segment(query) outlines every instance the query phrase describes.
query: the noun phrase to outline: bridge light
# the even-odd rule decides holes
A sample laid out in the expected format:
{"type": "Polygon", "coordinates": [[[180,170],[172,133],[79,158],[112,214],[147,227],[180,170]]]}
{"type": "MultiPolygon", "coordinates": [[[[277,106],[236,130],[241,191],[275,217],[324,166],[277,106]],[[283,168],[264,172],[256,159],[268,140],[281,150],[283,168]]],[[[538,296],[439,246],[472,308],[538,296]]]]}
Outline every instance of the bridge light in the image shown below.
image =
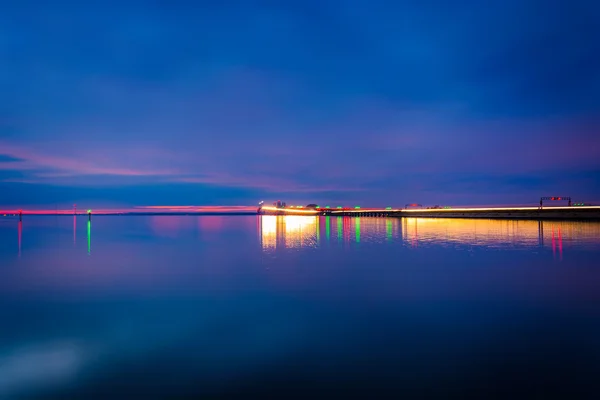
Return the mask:
{"type": "Polygon", "coordinates": [[[386,210],[390,210],[393,208],[391,207],[386,207],[386,210]]]}
{"type": "Polygon", "coordinates": [[[360,209],[360,206],[356,206],[353,208],[357,209],[360,209]]]}

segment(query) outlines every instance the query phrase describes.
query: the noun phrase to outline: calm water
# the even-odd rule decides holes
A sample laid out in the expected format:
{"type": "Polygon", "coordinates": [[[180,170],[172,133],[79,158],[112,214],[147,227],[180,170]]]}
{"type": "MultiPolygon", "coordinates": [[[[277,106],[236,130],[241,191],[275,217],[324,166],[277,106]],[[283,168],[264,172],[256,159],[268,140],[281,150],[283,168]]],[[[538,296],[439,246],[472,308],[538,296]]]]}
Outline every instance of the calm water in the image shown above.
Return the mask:
{"type": "Polygon", "coordinates": [[[25,217],[21,224],[17,218],[0,217],[0,398],[131,398],[240,397],[315,398],[356,395],[379,399],[385,394],[446,398],[488,398],[490,393],[514,397],[598,398],[600,365],[600,223],[313,217],[235,216],[96,216],[90,224],[85,217],[25,217]]]}

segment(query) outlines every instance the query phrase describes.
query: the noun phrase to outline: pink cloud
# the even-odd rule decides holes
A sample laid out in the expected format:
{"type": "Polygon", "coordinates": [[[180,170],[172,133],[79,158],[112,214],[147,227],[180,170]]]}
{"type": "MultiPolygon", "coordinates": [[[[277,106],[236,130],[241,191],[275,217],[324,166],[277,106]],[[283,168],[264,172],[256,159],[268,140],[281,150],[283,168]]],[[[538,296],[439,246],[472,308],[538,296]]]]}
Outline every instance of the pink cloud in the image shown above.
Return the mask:
{"type": "Polygon", "coordinates": [[[75,157],[71,157],[51,155],[44,152],[37,151],[33,149],[2,143],[0,145],[1,153],[22,160],[17,162],[4,164],[4,169],[28,170],[49,169],[52,171],[42,172],[35,172],[34,176],[40,178],[51,178],[84,175],[108,175],[131,176],[152,176],[171,175],[177,172],[173,170],[162,170],[140,169],[124,168],[115,163],[111,165],[102,165],[98,162],[81,160],[75,157]]]}

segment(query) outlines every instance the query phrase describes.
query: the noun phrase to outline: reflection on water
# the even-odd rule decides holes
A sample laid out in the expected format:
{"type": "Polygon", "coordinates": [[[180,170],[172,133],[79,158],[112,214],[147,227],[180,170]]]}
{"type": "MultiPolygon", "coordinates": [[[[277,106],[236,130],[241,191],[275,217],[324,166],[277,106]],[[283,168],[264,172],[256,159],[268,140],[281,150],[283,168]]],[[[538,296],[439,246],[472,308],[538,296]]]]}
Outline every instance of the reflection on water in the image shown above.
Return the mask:
{"type": "Polygon", "coordinates": [[[464,398],[464,393],[476,392],[474,398],[489,398],[486,388],[505,387],[514,391],[505,398],[540,398],[554,390],[548,383],[558,383],[566,394],[577,388],[598,394],[597,373],[600,369],[600,267],[600,223],[547,221],[288,216],[94,216],[94,255],[91,251],[92,222],[84,218],[34,217],[0,219],[0,398],[63,398],[67,399],[144,398],[224,398],[244,392],[239,398],[304,398],[323,397],[322,383],[331,382],[331,393],[361,394],[365,398],[382,398],[374,388],[395,389],[398,398],[426,397],[413,394],[434,391],[432,398],[464,398]],[[530,397],[508,382],[531,384],[530,397]],[[456,383],[452,397],[447,382],[456,383]]]}
{"type": "Polygon", "coordinates": [[[192,218],[184,216],[153,216],[149,217],[148,221],[154,235],[172,238],[176,238],[185,232],[195,228],[195,219],[193,216],[192,218]]]}
{"type": "Polygon", "coordinates": [[[259,216],[261,236],[261,244],[264,249],[287,248],[317,247],[320,238],[319,217],[311,216],[259,216]]]}
{"type": "Polygon", "coordinates": [[[18,224],[18,256],[21,257],[22,238],[22,221],[20,220],[18,224]]]}
{"type": "Polygon", "coordinates": [[[438,242],[496,247],[517,246],[544,246],[551,242],[552,249],[562,253],[563,243],[594,244],[600,243],[600,223],[592,222],[552,221],[506,220],[449,219],[433,219],[403,218],[403,238],[415,246],[419,243],[438,242]]]}
{"type": "Polygon", "coordinates": [[[378,242],[400,242],[410,247],[428,244],[461,245],[494,247],[503,248],[510,246],[515,247],[551,247],[554,255],[562,259],[564,245],[574,243],[581,245],[600,243],[600,223],[590,222],[510,220],[396,218],[368,218],[301,216],[259,216],[259,225],[261,244],[264,250],[279,248],[315,248],[331,242],[333,230],[337,242],[347,244],[371,243],[378,242]]]}
{"type": "Polygon", "coordinates": [[[329,216],[322,217],[316,216],[258,216],[261,242],[263,249],[288,248],[316,248],[331,241],[333,231],[337,241],[345,244],[360,243],[362,236],[369,241],[393,240],[394,232],[399,233],[400,225],[398,218],[363,218],[337,217],[333,218],[329,216]]]}
{"type": "Polygon", "coordinates": [[[88,220],[87,225],[87,247],[88,255],[92,254],[91,253],[91,220],[88,220]]]}
{"type": "MultiPolygon", "coordinates": [[[[313,248],[335,244],[346,246],[375,243],[399,243],[410,248],[417,248],[421,245],[442,245],[479,246],[494,248],[520,247],[531,248],[539,247],[551,249],[554,256],[561,260],[563,256],[563,251],[571,246],[591,246],[600,244],[600,222],[562,221],[500,220],[465,219],[403,218],[292,216],[265,216],[257,216],[256,226],[259,242],[263,250],[313,248]]],[[[224,225],[227,220],[216,217],[160,217],[148,218],[153,235],[175,239],[196,229],[210,235],[235,226],[235,221],[229,221],[230,227],[224,225]]],[[[21,256],[23,235],[27,236],[27,228],[23,234],[23,221],[15,221],[18,239],[18,255],[21,256]]],[[[91,219],[86,224],[87,244],[87,253],[91,255],[91,219]]],[[[73,245],[77,248],[77,218],[73,216],[73,245]]],[[[122,223],[127,224],[127,219],[122,223]]]]}

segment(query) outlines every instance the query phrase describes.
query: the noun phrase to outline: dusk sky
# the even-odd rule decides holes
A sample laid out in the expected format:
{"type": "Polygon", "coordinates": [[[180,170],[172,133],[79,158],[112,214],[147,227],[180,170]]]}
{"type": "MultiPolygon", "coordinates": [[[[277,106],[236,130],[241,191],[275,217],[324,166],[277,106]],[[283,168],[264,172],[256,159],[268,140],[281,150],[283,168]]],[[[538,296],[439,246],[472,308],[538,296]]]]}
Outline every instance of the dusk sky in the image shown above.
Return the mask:
{"type": "Polygon", "coordinates": [[[261,200],[340,205],[401,206],[412,201],[427,204],[483,204],[536,203],[540,196],[572,196],[575,201],[600,201],[600,3],[593,1],[454,1],[440,0],[406,1],[353,0],[144,2],[24,1],[2,2],[0,14],[0,206],[69,208],[75,202],[85,207],[151,205],[252,205],[261,200]]]}

